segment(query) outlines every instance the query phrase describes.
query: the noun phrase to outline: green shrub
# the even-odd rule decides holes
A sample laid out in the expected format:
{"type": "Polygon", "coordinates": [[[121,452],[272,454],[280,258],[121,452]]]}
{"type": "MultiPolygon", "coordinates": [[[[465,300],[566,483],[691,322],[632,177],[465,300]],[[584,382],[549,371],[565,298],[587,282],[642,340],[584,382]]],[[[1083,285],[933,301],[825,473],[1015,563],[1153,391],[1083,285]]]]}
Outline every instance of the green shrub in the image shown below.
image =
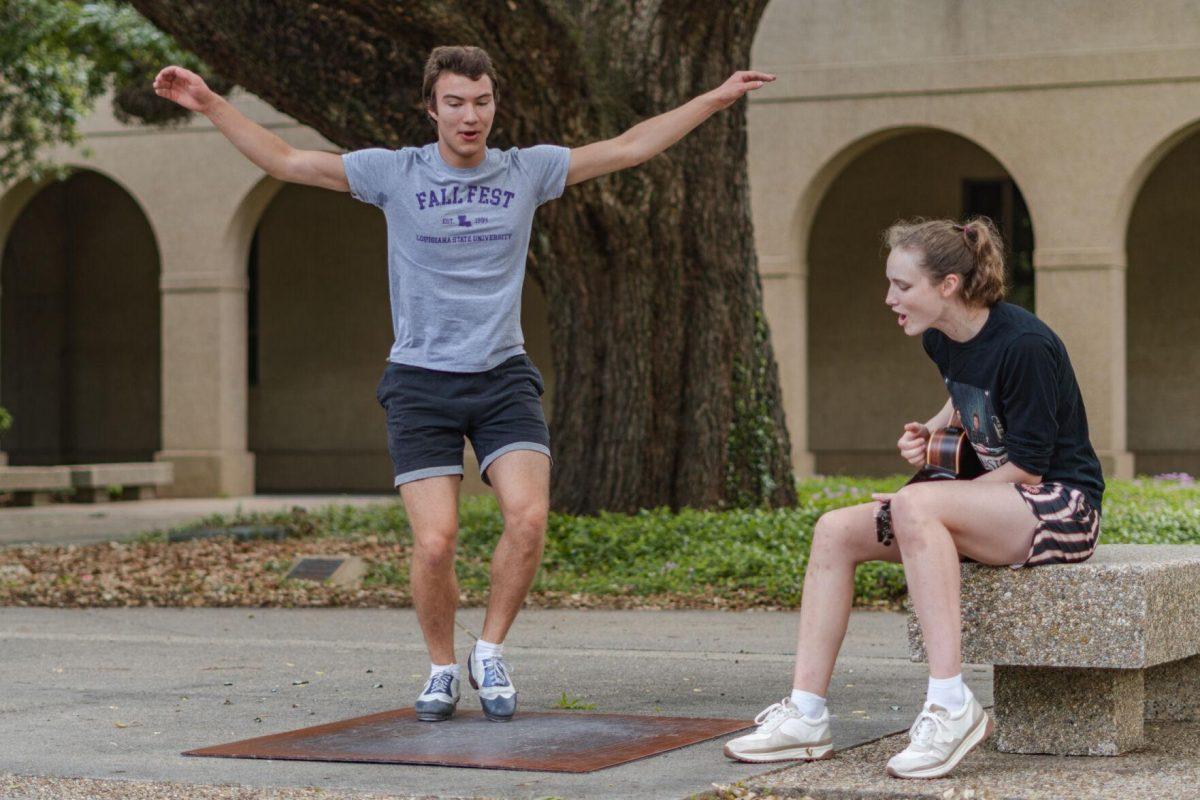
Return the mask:
{"type": "MultiPolygon", "coordinates": [[[[595,517],[551,513],[542,568],[535,582],[533,591],[610,597],[668,597],[685,602],[796,607],[799,603],[814,524],[825,511],[869,500],[872,492],[897,490],[905,478],[870,479],[814,478],[798,483],[799,505],[788,509],[715,511],[654,509],[631,514],[603,513],[595,517]]],[[[1189,480],[1143,479],[1111,482],[1105,498],[1101,543],[1200,543],[1200,490],[1189,480]]],[[[411,546],[411,532],[400,504],[363,508],[336,506],[309,512],[205,520],[204,525],[278,524],[299,536],[361,537],[371,535],[392,536],[400,545],[411,546]]],[[[468,592],[486,591],[491,553],[504,527],[495,499],[489,497],[465,497],[461,503],[458,572],[461,587],[468,592]]],[[[854,576],[856,605],[895,604],[905,593],[903,568],[900,564],[878,562],[861,565],[854,576]]],[[[408,577],[407,564],[377,564],[367,580],[374,584],[404,584],[408,577]]]]}

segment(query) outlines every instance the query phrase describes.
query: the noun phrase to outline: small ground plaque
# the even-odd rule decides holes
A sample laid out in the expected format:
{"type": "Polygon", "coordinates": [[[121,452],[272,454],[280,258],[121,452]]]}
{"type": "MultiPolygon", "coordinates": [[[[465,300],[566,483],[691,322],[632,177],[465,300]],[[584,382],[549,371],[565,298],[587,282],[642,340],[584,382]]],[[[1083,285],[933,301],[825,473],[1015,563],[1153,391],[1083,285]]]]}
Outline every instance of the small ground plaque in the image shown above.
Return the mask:
{"type": "Polygon", "coordinates": [[[298,558],[286,576],[287,579],[327,582],[341,586],[353,586],[366,574],[366,563],[357,556],[331,555],[312,555],[298,558]]]}
{"type": "Polygon", "coordinates": [[[182,755],[238,758],[406,764],[581,773],[618,765],[746,729],[754,724],[746,720],[645,716],[567,712],[519,712],[512,722],[501,724],[486,720],[480,711],[461,712],[445,723],[418,722],[412,709],[401,709],[219,746],[187,751],[182,755]]]}

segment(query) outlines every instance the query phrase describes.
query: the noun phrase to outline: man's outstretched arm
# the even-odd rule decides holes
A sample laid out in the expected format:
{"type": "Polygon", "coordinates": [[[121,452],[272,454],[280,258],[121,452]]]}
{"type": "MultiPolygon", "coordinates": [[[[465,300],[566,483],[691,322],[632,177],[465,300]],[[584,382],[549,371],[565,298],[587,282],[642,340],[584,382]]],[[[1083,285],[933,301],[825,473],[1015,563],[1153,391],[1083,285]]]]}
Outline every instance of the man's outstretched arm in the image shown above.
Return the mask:
{"type": "Polygon", "coordinates": [[[640,164],[669,148],[713,114],[730,106],[744,95],[775,79],[774,75],[753,71],[740,71],[735,73],[721,86],[669,111],[641,122],[615,138],[572,149],[566,184],[571,185],[640,164]]]}
{"type": "Polygon", "coordinates": [[[211,91],[200,76],[181,67],[169,66],[160,71],[153,84],[156,93],[190,110],[207,116],[241,153],[270,175],[280,180],[348,192],[349,186],[341,155],[321,151],[301,150],[293,147],[271,132],[244,116],[222,97],[211,91]]]}

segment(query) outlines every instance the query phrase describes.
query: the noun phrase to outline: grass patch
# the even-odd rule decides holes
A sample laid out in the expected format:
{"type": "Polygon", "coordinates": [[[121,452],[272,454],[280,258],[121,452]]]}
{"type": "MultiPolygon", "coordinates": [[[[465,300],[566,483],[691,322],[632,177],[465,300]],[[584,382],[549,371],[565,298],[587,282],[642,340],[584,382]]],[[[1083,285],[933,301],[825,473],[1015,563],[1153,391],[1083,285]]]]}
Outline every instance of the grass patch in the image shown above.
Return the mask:
{"type": "Polygon", "coordinates": [[[580,698],[571,697],[564,691],[558,701],[553,704],[551,708],[563,710],[594,710],[597,704],[591,703],[586,703],[580,698]]]}
{"type": "MultiPolygon", "coordinates": [[[[641,597],[647,604],[794,607],[799,604],[814,524],[825,511],[869,500],[874,491],[895,491],[905,480],[903,476],[882,479],[816,478],[799,482],[799,505],[789,509],[712,511],[653,509],[631,514],[605,513],[590,517],[551,514],[543,564],[532,590],[536,601],[567,605],[601,597],[624,603],[641,597]]],[[[1101,543],[1200,543],[1200,489],[1190,480],[1143,479],[1111,482],[1105,498],[1101,543]]],[[[399,503],[369,508],[331,507],[312,512],[210,518],[203,527],[262,524],[283,525],[292,537],[384,541],[394,544],[398,559],[374,563],[365,581],[366,588],[407,588],[411,531],[399,503]]],[[[480,599],[486,595],[491,553],[504,525],[493,498],[465,497],[461,503],[457,571],[464,597],[480,599]]],[[[906,592],[901,564],[873,563],[860,566],[855,577],[855,604],[861,606],[894,605],[906,592]]]]}

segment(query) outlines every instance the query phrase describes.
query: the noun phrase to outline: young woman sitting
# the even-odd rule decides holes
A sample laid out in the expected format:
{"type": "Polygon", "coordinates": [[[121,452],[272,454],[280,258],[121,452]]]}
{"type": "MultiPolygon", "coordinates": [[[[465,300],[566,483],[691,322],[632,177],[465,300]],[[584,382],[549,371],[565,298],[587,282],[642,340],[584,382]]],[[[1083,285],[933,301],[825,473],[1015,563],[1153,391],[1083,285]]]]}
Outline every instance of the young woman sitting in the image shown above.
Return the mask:
{"type": "Polygon", "coordinates": [[[926,422],[908,422],[897,444],[902,457],[915,466],[924,466],[931,433],[960,418],[985,471],[975,479],[912,482],[893,494],[875,495],[875,501],[823,514],[815,527],[804,586],[792,693],[757,716],[757,730],[725,744],[726,756],[753,763],[832,756],[830,721],[825,698],[851,610],[856,565],[873,560],[900,561],[926,644],[930,674],[926,701],[910,730],[910,745],[887,762],[887,774],[903,778],[935,778],[947,773],[991,732],[992,722],[961,678],[960,559],[1014,567],[1084,561],[1096,548],[1104,481],[1089,435],[1084,405],[1066,349],[1057,335],[1034,315],[1002,300],[1005,292],[1003,246],[991,221],[979,217],[963,225],[946,220],[900,222],[887,230],[887,304],[907,336],[921,335],[924,349],[940,370],[949,398],[942,409],[926,422]],[[889,511],[894,543],[877,533],[877,516],[889,511]]]}

